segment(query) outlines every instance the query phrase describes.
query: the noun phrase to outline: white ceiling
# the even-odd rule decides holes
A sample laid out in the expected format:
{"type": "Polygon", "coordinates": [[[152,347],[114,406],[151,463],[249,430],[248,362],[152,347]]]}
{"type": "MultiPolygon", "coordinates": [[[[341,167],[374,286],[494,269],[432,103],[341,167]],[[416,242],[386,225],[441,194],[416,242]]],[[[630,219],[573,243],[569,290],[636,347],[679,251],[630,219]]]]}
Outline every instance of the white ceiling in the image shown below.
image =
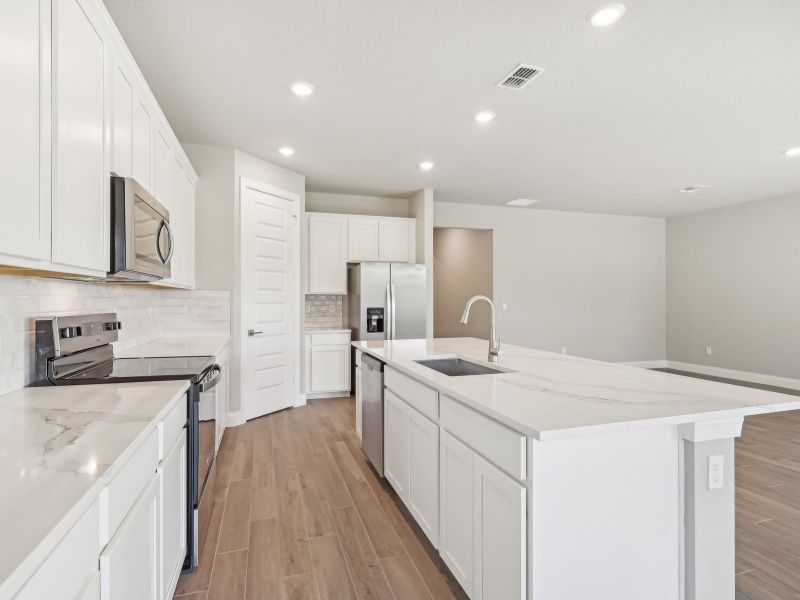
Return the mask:
{"type": "Polygon", "coordinates": [[[800,143],[800,1],[788,0],[627,0],[627,13],[620,22],[602,31],[587,24],[587,14],[606,0],[104,0],[181,141],[232,146],[306,174],[309,190],[400,196],[423,187],[435,187],[437,201],[500,204],[519,197],[541,199],[540,208],[660,216],[676,215],[800,190],[800,158],[788,159],[781,152],[800,143]],[[521,92],[495,88],[496,82],[521,61],[548,69],[521,92]],[[304,99],[293,96],[288,86],[297,79],[314,83],[317,93],[304,99]],[[486,126],[472,120],[479,109],[495,110],[497,118],[486,126]],[[708,184],[713,188],[690,195],[675,190],[693,184],[708,184]],[[283,144],[295,147],[298,154],[287,159],[276,152],[283,144]],[[426,174],[416,166],[423,159],[434,160],[436,167],[426,174]]]}

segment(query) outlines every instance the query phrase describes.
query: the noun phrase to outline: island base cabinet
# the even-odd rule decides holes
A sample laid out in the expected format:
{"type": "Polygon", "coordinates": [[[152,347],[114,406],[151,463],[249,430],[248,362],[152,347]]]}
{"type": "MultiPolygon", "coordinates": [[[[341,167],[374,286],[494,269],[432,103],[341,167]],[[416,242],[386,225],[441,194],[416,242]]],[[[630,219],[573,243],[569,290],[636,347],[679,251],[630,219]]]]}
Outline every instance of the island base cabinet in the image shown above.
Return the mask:
{"type": "Polygon", "coordinates": [[[525,600],[527,583],[526,570],[526,488],[476,454],[473,463],[473,503],[474,517],[475,571],[473,600],[507,599],[512,600],[525,600]]]}
{"type": "Polygon", "coordinates": [[[156,473],[140,496],[100,557],[101,589],[101,600],[160,600],[159,595],[160,588],[159,573],[160,553],[159,549],[160,473],[156,473]]]}
{"type": "Polygon", "coordinates": [[[467,594],[472,597],[474,577],[473,494],[473,454],[472,450],[442,429],[440,449],[441,535],[439,547],[440,556],[467,594]]]}
{"type": "Polygon", "coordinates": [[[441,483],[441,536],[439,550],[441,557],[472,600],[525,600],[527,590],[526,559],[527,520],[526,515],[526,487],[512,479],[443,429],[441,433],[440,455],[441,483]]]}

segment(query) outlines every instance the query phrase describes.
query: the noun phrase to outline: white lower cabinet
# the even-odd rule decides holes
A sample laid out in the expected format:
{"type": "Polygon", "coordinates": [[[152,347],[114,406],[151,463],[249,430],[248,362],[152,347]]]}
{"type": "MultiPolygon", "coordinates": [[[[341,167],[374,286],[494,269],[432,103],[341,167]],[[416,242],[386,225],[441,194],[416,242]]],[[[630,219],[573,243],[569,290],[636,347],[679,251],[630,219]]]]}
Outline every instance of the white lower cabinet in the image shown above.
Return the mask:
{"type": "Polygon", "coordinates": [[[100,577],[98,572],[92,579],[86,587],[83,593],[80,597],[80,600],[100,600],[101,596],[100,581],[100,577]]]}
{"type": "Polygon", "coordinates": [[[161,587],[160,598],[165,599],[171,598],[180,575],[187,549],[186,544],[187,471],[186,436],[182,434],[164,459],[159,469],[160,479],[160,493],[161,511],[160,516],[161,548],[160,575],[161,587]]]}
{"type": "Polygon", "coordinates": [[[160,486],[162,474],[159,472],[154,475],[100,556],[101,588],[101,600],[160,600],[160,580],[159,576],[160,554],[159,532],[160,526],[160,486]]]}
{"type": "Polygon", "coordinates": [[[362,391],[361,374],[360,359],[361,353],[358,351],[355,352],[355,379],[354,383],[355,393],[355,411],[356,415],[355,430],[360,440],[362,436],[362,424],[363,420],[362,405],[362,391]]]}
{"type": "Polygon", "coordinates": [[[441,502],[440,507],[441,533],[439,552],[443,560],[464,590],[471,598],[473,593],[475,551],[473,529],[473,452],[468,447],[446,432],[442,430],[440,448],[440,482],[441,502]]]}
{"type": "Polygon", "coordinates": [[[439,427],[406,403],[387,388],[384,395],[385,403],[384,421],[385,425],[385,445],[384,468],[385,476],[435,548],[438,544],[439,530],[439,474],[437,457],[439,445],[439,427]]]}
{"type": "Polygon", "coordinates": [[[527,587],[526,564],[527,549],[526,487],[501,471],[447,432],[442,430],[440,451],[441,471],[441,526],[440,555],[472,600],[511,599],[525,600],[527,587]]]}
{"type": "Polygon", "coordinates": [[[351,359],[350,332],[337,330],[323,331],[306,334],[305,339],[306,374],[305,372],[306,391],[307,397],[328,397],[341,394],[349,395],[351,387],[351,359]]]}

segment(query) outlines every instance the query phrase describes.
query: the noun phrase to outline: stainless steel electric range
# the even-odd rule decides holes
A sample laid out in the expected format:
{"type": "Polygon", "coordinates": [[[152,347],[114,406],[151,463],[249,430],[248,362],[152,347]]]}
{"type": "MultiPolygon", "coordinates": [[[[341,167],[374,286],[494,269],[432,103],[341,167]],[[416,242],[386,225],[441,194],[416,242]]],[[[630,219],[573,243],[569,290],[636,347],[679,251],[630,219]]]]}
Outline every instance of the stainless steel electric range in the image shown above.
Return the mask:
{"type": "Polygon", "coordinates": [[[117,341],[122,324],[114,313],[45,318],[36,321],[36,385],[64,385],[103,384],[187,379],[191,382],[187,395],[187,471],[188,475],[187,504],[187,555],[184,562],[184,570],[192,570],[198,566],[200,530],[208,521],[212,501],[205,496],[211,496],[215,454],[215,430],[213,402],[210,410],[203,410],[204,395],[219,382],[221,370],[212,357],[165,357],[115,358],[112,343],[117,341]],[[209,419],[200,421],[200,413],[209,419]]]}

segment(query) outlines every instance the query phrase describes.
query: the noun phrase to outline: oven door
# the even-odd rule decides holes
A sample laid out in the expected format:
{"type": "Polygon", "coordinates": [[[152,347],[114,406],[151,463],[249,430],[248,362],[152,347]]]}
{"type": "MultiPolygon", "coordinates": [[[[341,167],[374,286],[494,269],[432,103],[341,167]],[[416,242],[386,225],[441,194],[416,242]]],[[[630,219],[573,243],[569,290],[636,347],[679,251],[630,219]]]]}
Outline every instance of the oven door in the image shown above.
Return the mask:
{"type": "Polygon", "coordinates": [[[132,178],[112,177],[112,257],[110,278],[134,281],[147,281],[169,278],[171,274],[170,265],[176,242],[170,223],[169,211],[132,178]]]}

